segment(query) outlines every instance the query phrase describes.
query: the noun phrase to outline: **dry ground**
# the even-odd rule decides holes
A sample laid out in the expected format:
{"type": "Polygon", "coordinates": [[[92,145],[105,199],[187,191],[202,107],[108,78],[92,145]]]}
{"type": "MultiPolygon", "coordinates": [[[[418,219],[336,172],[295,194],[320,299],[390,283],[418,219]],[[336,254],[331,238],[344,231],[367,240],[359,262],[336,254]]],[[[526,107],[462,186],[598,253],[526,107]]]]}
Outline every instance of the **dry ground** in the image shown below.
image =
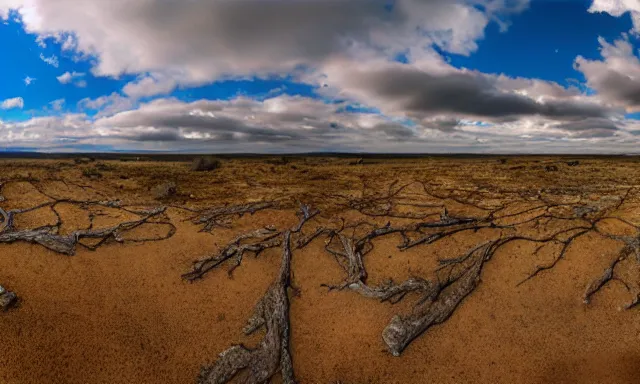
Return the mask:
{"type": "MultiPolygon", "coordinates": [[[[181,279],[195,260],[210,256],[239,234],[272,225],[282,230],[295,225],[299,201],[322,211],[309,225],[337,229],[362,221],[393,227],[452,218],[475,218],[492,226],[461,232],[402,251],[397,248],[405,241],[399,233],[379,239],[364,259],[370,286],[380,286],[391,277],[398,283],[413,277],[435,280],[443,259],[457,258],[480,243],[519,236],[551,241],[512,240],[500,247],[482,266],[481,280],[447,320],[426,330],[398,357],[391,356],[380,334],[394,316],[411,314],[420,295],[414,291],[398,304],[369,299],[348,288],[330,291],[323,284],[340,285],[346,273],[325,247],[328,237],[319,237],[303,249],[293,250],[292,281],[298,295],[290,294],[291,349],[297,382],[304,383],[635,383],[640,382],[640,308],[633,305],[640,291],[640,259],[637,242],[640,219],[640,162],[634,158],[582,158],[577,166],[568,166],[565,158],[480,158],[368,159],[356,166],[353,159],[312,158],[224,160],[221,168],[212,172],[191,172],[187,163],[100,161],[77,165],[71,160],[0,160],[0,209],[19,210],[62,199],[54,211],[48,206],[16,216],[17,231],[57,224],[62,235],[84,228],[105,228],[138,218],[133,207],[169,207],[152,225],[134,228],[118,241],[109,241],[94,252],[81,245],[74,256],[61,255],[38,244],[20,242],[0,245],[0,284],[20,297],[19,306],[0,314],[0,383],[194,383],[202,365],[215,362],[219,353],[236,343],[256,344],[262,335],[243,336],[241,331],[256,304],[280,270],[281,249],[268,249],[256,258],[247,256],[230,277],[227,263],[192,284],[181,279]],[[220,223],[209,234],[190,220],[196,209],[273,200],[278,206],[220,223]],[[611,280],[582,302],[588,290],[619,257],[611,280]],[[174,182],[178,193],[158,198],[156,185],[174,182]],[[109,202],[121,200],[127,211],[106,204],[82,205],[80,201],[109,202]],[[134,241],[171,235],[171,223],[177,231],[169,239],[139,243],[134,241]]],[[[95,245],[95,239],[80,244],[95,245]]]]}

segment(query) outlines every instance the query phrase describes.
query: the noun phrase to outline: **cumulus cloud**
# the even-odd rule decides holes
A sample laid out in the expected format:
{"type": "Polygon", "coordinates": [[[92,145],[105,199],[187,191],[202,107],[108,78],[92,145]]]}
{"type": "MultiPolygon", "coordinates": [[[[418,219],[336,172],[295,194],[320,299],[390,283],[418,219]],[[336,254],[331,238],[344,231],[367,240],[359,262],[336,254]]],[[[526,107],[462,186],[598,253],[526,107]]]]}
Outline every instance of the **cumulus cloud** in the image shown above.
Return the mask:
{"type": "MultiPolygon", "coordinates": [[[[286,151],[351,150],[411,152],[466,151],[513,151],[522,146],[542,151],[574,145],[581,150],[598,147],[623,151],[629,147],[619,144],[640,129],[624,118],[624,110],[640,107],[638,59],[626,39],[610,44],[601,39],[603,60],[576,59],[576,65],[597,95],[586,94],[578,87],[565,87],[553,82],[482,73],[452,67],[441,52],[468,55],[476,51],[488,25],[494,21],[505,31],[511,15],[525,10],[530,0],[278,0],[103,1],[99,0],[0,0],[0,16],[16,8],[26,30],[37,35],[38,40],[55,39],[65,53],[88,60],[93,75],[118,78],[124,74],[136,77],[117,93],[80,101],[77,108],[85,113],[0,124],[0,139],[56,145],[112,145],[120,148],[208,151],[286,151]],[[264,77],[281,74],[293,80],[319,86],[318,92],[335,104],[312,98],[266,95],[264,101],[240,97],[229,100],[202,100],[189,103],[165,97],[178,87],[186,88],[225,79],[264,77]],[[399,54],[406,58],[406,64],[393,61],[399,54]],[[159,96],[163,97],[144,104],[140,101],[159,96]],[[360,103],[362,108],[345,108],[360,103]]],[[[56,78],[63,84],[86,85],[85,73],[67,72],[56,78]]],[[[590,10],[618,14],[624,11],[596,0],[590,10]]],[[[62,110],[63,103],[50,104],[54,110],[62,110]]],[[[626,11],[633,7],[620,0],[626,11]]]]}
{"type": "Polygon", "coordinates": [[[623,38],[615,41],[612,45],[603,38],[598,38],[601,46],[600,52],[603,60],[590,60],[580,56],[575,59],[575,68],[584,74],[588,86],[598,92],[599,96],[605,101],[619,104],[626,107],[630,110],[640,110],[640,60],[634,51],[634,47],[629,41],[627,36],[623,36],[623,38]]]}
{"type": "Polygon", "coordinates": [[[203,100],[191,103],[186,103],[173,99],[161,99],[143,105],[136,109],[118,113],[95,121],[95,129],[111,137],[118,137],[144,141],[154,139],[160,141],[195,140],[220,145],[227,143],[268,144],[272,143],[294,147],[305,148],[322,146],[330,142],[339,146],[357,144],[349,142],[349,137],[357,137],[361,144],[375,139],[401,140],[414,137],[415,132],[401,124],[389,120],[381,116],[346,113],[341,115],[336,112],[339,106],[308,98],[285,96],[281,96],[261,101],[241,97],[228,101],[213,101],[203,100]]]}
{"type": "Polygon", "coordinates": [[[97,58],[93,72],[97,75],[114,76],[147,73],[155,74],[131,85],[128,90],[133,94],[149,94],[155,91],[165,93],[172,83],[158,78],[169,73],[179,83],[189,85],[209,82],[222,76],[240,76],[272,73],[281,74],[303,66],[314,66],[327,58],[337,55],[366,56],[370,55],[390,57],[408,49],[419,51],[434,44],[448,52],[467,54],[477,50],[477,40],[482,39],[487,25],[493,20],[503,23],[501,16],[525,9],[529,0],[399,0],[392,2],[385,0],[311,0],[299,1],[223,0],[191,0],[187,2],[156,0],[141,1],[61,0],[54,2],[47,0],[0,0],[0,10],[17,9],[28,32],[57,39],[66,48],[97,58]]]}
{"type": "Polygon", "coordinates": [[[162,74],[151,74],[146,76],[141,77],[135,81],[129,83],[124,86],[123,91],[126,95],[135,99],[169,93],[176,87],[177,83],[176,78],[162,74]]]}
{"type": "Polygon", "coordinates": [[[135,102],[133,99],[123,96],[116,92],[109,95],[99,97],[94,99],[88,98],[84,98],[78,102],[78,107],[84,110],[97,111],[96,116],[99,117],[111,115],[123,111],[133,108],[135,102]]]}
{"type": "Polygon", "coordinates": [[[601,12],[605,12],[615,17],[619,17],[628,12],[630,13],[633,23],[635,33],[640,33],[640,2],[637,0],[594,0],[588,11],[592,13],[601,12]]]}
{"type": "Polygon", "coordinates": [[[22,97],[17,97],[13,98],[7,99],[1,102],[0,103],[0,109],[6,110],[9,109],[15,109],[17,108],[22,109],[24,106],[24,101],[22,97]]]}
{"type": "MultiPolygon", "coordinates": [[[[35,118],[25,122],[0,124],[0,140],[5,139],[17,145],[40,145],[52,148],[72,142],[76,144],[116,145],[120,148],[139,148],[149,145],[156,149],[169,148],[173,150],[213,150],[222,152],[255,150],[264,151],[291,151],[295,152],[327,149],[350,150],[381,148],[387,143],[406,143],[414,140],[421,141],[421,132],[379,115],[337,112],[342,106],[302,97],[280,96],[260,101],[240,97],[227,101],[215,101],[203,100],[187,103],[172,98],[156,100],[125,111],[116,112],[108,116],[92,118],[84,114],[74,114],[57,117],[35,118]]],[[[109,101],[101,100],[88,100],[84,104],[93,102],[95,106],[109,101]]]]}
{"type": "Polygon", "coordinates": [[[574,137],[585,138],[585,137],[592,138],[616,136],[617,132],[621,127],[621,124],[608,119],[596,118],[587,118],[580,120],[560,123],[555,125],[553,128],[563,131],[568,131],[569,134],[574,137]]]}
{"type": "Polygon", "coordinates": [[[24,81],[25,85],[28,86],[32,84],[32,83],[38,79],[34,78],[33,78],[29,76],[26,76],[23,81],[24,81]]]}
{"type": "Polygon", "coordinates": [[[444,71],[433,71],[423,70],[407,64],[384,62],[355,64],[338,61],[325,68],[328,84],[334,84],[341,89],[341,95],[353,98],[360,102],[380,108],[384,112],[390,114],[400,114],[419,119],[429,118],[434,115],[450,115],[495,121],[502,121],[535,115],[553,119],[566,120],[589,118],[603,118],[620,114],[617,110],[595,103],[573,89],[566,89],[554,83],[489,75],[474,71],[461,70],[451,67],[444,71]]]}
{"type": "MultiPolygon", "coordinates": [[[[68,150],[74,145],[108,147],[122,149],[201,152],[299,152],[322,151],[414,152],[581,152],[632,152],[636,150],[633,138],[640,129],[640,125],[633,121],[589,117],[567,121],[559,121],[541,116],[528,116],[515,121],[487,123],[444,115],[408,124],[401,119],[389,118],[375,113],[347,112],[343,103],[326,103],[316,99],[297,96],[278,96],[262,100],[239,97],[224,101],[201,100],[188,103],[171,98],[159,99],[101,117],[93,117],[83,114],[72,114],[55,117],[38,118],[16,123],[0,122],[0,139],[12,145],[39,147],[49,150],[68,150]]],[[[109,101],[93,100],[95,105],[109,101]]]]}
{"type": "Polygon", "coordinates": [[[21,122],[4,122],[0,119],[0,141],[9,146],[13,145],[22,147],[24,146],[38,149],[46,149],[50,147],[54,147],[64,142],[76,142],[80,140],[89,140],[91,134],[90,123],[86,115],[76,114],[72,114],[58,117],[40,117],[21,122]]]}
{"type": "Polygon", "coordinates": [[[72,72],[66,72],[63,74],[57,77],[57,79],[61,84],[65,84],[74,83],[76,86],[81,87],[85,87],[86,85],[86,81],[82,79],[85,75],[85,73],[75,72],[76,71],[72,72]]]}

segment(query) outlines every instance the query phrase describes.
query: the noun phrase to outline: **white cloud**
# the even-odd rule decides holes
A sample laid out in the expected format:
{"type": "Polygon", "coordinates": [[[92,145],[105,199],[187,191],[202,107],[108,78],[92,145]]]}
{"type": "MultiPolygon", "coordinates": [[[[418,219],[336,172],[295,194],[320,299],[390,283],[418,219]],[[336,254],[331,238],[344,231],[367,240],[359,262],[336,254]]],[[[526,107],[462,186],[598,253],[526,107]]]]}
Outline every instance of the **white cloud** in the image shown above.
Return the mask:
{"type": "MultiPolygon", "coordinates": [[[[494,21],[505,30],[510,15],[525,10],[529,0],[395,0],[392,12],[384,9],[389,0],[191,0],[187,1],[65,0],[0,0],[0,12],[18,8],[26,30],[36,34],[39,42],[51,37],[66,53],[90,59],[93,75],[117,77],[125,74],[138,76],[119,92],[78,102],[78,107],[88,113],[34,119],[21,123],[0,123],[0,140],[66,147],[67,143],[105,145],[127,148],[202,151],[283,151],[350,150],[423,152],[454,151],[549,151],[592,150],[628,151],[640,126],[623,118],[621,107],[632,109],[640,105],[636,80],[640,78],[638,59],[624,39],[611,45],[601,39],[603,60],[575,59],[596,94],[589,96],[579,89],[541,80],[509,77],[453,68],[439,51],[468,55],[477,50],[488,24],[494,21]],[[142,104],[144,98],[170,94],[175,88],[195,86],[223,79],[272,75],[292,75],[293,79],[317,85],[327,84],[318,91],[331,100],[344,99],[383,111],[384,115],[343,111],[345,103],[330,104],[310,98],[266,95],[265,101],[240,97],[227,101],[200,100],[189,104],[169,97],[142,104]],[[391,62],[399,54],[405,54],[408,64],[391,62]],[[627,75],[623,83],[610,81],[627,75]]],[[[595,1],[591,10],[621,15],[623,11],[613,6],[619,3],[634,15],[634,3],[595,1]]],[[[67,72],[56,78],[60,83],[86,87],[85,73],[67,72]]],[[[56,99],[50,107],[60,112],[65,102],[56,99]]]]}
{"type": "Polygon", "coordinates": [[[65,100],[63,97],[62,99],[58,99],[51,102],[49,104],[54,111],[61,111],[63,108],[65,104],[65,100]]]}
{"type": "Polygon", "coordinates": [[[72,72],[66,72],[62,75],[57,77],[57,79],[60,83],[64,84],[68,84],[74,82],[75,85],[79,87],[84,87],[86,86],[86,82],[85,80],[81,80],[85,75],[85,73],[75,72],[76,71],[72,72]]]}
{"type": "Polygon", "coordinates": [[[24,81],[25,85],[28,86],[32,84],[32,83],[38,79],[34,78],[28,76],[26,77],[25,77],[23,81],[24,81]]]}
{"type": "Polygon", "coordinates": [[[133,95],[148,95],[154,92],[164,93],[171,85],[171,80],[158,78],[159,74],[172,77],[180,86],[206,83],[225,76],[250,76],[270,73],[284,74],[301,65],[314,66],[333,56],[362,56],[393,57],[396,53],[412,49],[416,54],[435,43],[443,50],[466,55],[477,49],[477,40],[484,38],[484,30],[492,19],[501,22],[501,16],[524,9],[529,0],[397,0],[392,11],[385,10],[388,0],[291,0],[273,1],[251,0],[192,0],[185,2],[158,0],[132,1],[124,0],[87,0],[80,2],[73,0],[3,0],[0,9],[18,8],[27,31],[59,40],[65,49],[97,57],[93,71],[96,75],[117,76],[124,74],[156,74],[133,83],[127,90],[133,95]]]}
{"type": "Polygon", "coordinates": [[[84,110],[98,111],[96,115],[98,117],[106,116],[110,115],[133,108],[135,102],[133,99],[126,97],[114,92],[110,95],[106,96],[102,96],[94,99],[87,98],[83,99],[78,102],[78,107],[84,110]]]}
{"type": "Polygon", "coordinates": [[[53,55],[49,57],[45,57],[44,54],[41,53],[40,55],[40,59],[46,63],[56,68],[60,67],[59,66],[59,60],[57,56],[55,55],[53,55]]]}
{"type": "Polygon", "coordinates": [[[580,56],[575,59],[575,68],[584,74],[588,86],[598,92],[598,96],[606,103],[612,103],[626,107],[630,111],[640,111],[640,59],[635,53],[634,47],[629,41],[627,35],[611,44],[604,39],[599,37],[602,60],[590,60],[580,56]]]}
{"type": "Polygon", "coordinates": [[[123,92],[130,97],[135,98],[141,98],[170,93],[177,85],[177,82],[175,78],[162,74],[150,74],[150,75],[142,77],[133,82],[131,82],[125,85],[123,92]]]}
{"type": "Polygon", "coordinates": [[[0,121],[0,141],[10,146],[23,146],[44,149],[53,148],[57,145],[68,140],[75,142],[82,140],[89,142],[92,133],[89,120],[86,115],[78,114],[70,114],[58,117],[38,117],[25,121],[12,123],[0,121]]]}
{"type": "Polygon", "coordinates": [[[605,12],[615,17],[619,17],[628,12],[630,13],[634,26],[635,33],[640,33],[640,1],[636,0],[594,0],[588,11],[593,13],[598,12],[605,12]]]}
{"type": "Polygon", "coordinates": [[[22,109],[24,106],[24,101],[22,97],[16,97],[14,98],[6,99],[0,103],[0,109],[5,109],[3,110],[11,109],[15,109],[17,108],[22,109]]]}
{"type": "MultiPolygon", "coordinates": [[[[322,72],[326,75],[321,79],[327,86],[327,95],[339,99],[347,99],[378,109],[386,115],[413,119],[417,121],[430,121],[434,118],[446,117],[445,121],[462,119],[479,120],[496,123],[525,120],[538,116],[561,123],[569,121],[582,121],[586,119],[608,119],[620,116],[624,110],[601,103],[599,98],[586,95],[576,88],[565,88],[556,83],[534,79],[516,78],[458,69],[448,64],[437,61],[428,66],[426,61],[418,65],[384,61],[373,61],[359,62],[336,59],[323,67],[322,72]]],[[[436,124],[434,129],[451,130],[450,124],[436,124]]]]}
{"type": "MultiPolygon", "coordinates": [[[[36,38],[36,42],[40,48],[44,48],[43,49],[47,47],[47,45],[43,36],[39,36],[36,38]]],[[[42,59],[42,54],[41,57],[42,59]]]]}
{"type": "MultiPolygon", "coordinates": [[[[32,147],[56,151],[67,151],[78,145],[107,147],[112,146],[119,149],[150,149],[166,151],[209,152],[246,152],[247,148],[257,152],[302,152],[328,150],[345,151],[408,152],[490,152],[591,153],[624,153],[637,152],[640,123],[632,120],[588,118],[563,122],[540,116],[532,116],[510,121],[495,122],[467,119],[456,119],[445,114],[418,121],[410,126],[403,124],[401,119],[386,118],[382,115],[343,111],[345,104],[327,104],[312,98],[285,96],[277,96],[262,101],[241,97],[226,101],[201,100],[189,103],[170,98],[160,99],[107,115],[93,118],[83,114],[71,114],[58,117],[43,117],[17,123],[0,122],[0,140],[10,145],[32,147]]],[[[93,101],[93,107],[104,107],[118,98],[113,95],[108,98],[93,101]]]]}

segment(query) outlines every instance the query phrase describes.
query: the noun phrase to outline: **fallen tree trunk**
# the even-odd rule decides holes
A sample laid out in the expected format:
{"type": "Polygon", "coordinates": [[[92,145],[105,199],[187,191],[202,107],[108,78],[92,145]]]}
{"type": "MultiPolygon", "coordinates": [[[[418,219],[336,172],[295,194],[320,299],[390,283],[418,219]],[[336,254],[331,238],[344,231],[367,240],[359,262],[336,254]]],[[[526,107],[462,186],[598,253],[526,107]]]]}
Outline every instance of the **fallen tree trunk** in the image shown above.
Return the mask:
{"type": "Polygon", "coordinates": [[[265,326],[266,334],[257,348],[253,349],[248,348],[243,345],[235,345],[220,354],[218,359],[213,366],[202,368],[198,384],[219,384],[226,383],[236,377],[240,383],[255,384],[268,382],[276,373],[281,372],[283,384],[295,384],[293,369],[289,347],[290,341],[289,303],[288,290],[290,283],[290,274],[291,252],[290,246],[291,232],[287,231],[283,236],[283,250],[280,271],[276,280],[270,287],[255,307],[254,313],[244,330],[245,334],[251,334],[265,326]]]}
{"type": "Polygon", "coordinates": [[[382,336],[390,352],[395,356],[399,356],[402,352],[412,341],[434,325],[442,323],[448,319],[462,301],[475,290],[478,284],[482,268],[489,253],[490,247],[486,247],[484,252],[480,257],[476,257],[470,266],[454,277],[449,277],[445,283],[440,285],[434,301],[430,300],[416,307],[410,315],[403,317],[398,315],[393,318],[390,323],[384,330],[382,336]]]}

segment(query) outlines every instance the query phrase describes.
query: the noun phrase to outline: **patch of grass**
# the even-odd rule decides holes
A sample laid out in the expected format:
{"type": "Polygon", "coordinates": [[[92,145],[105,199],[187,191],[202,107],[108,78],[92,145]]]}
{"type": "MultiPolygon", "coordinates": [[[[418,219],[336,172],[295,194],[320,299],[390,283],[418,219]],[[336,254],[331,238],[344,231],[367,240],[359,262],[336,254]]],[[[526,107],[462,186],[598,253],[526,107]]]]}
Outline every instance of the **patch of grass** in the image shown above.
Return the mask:
{"type": "Polygon", "coordinates": [[[84,177],[91,178],[96,178],[94,179],[102,178],[103,176],[97,169],[93,168],[85,168],[84,170],[83,168],[82,174],[84,177]]]}

